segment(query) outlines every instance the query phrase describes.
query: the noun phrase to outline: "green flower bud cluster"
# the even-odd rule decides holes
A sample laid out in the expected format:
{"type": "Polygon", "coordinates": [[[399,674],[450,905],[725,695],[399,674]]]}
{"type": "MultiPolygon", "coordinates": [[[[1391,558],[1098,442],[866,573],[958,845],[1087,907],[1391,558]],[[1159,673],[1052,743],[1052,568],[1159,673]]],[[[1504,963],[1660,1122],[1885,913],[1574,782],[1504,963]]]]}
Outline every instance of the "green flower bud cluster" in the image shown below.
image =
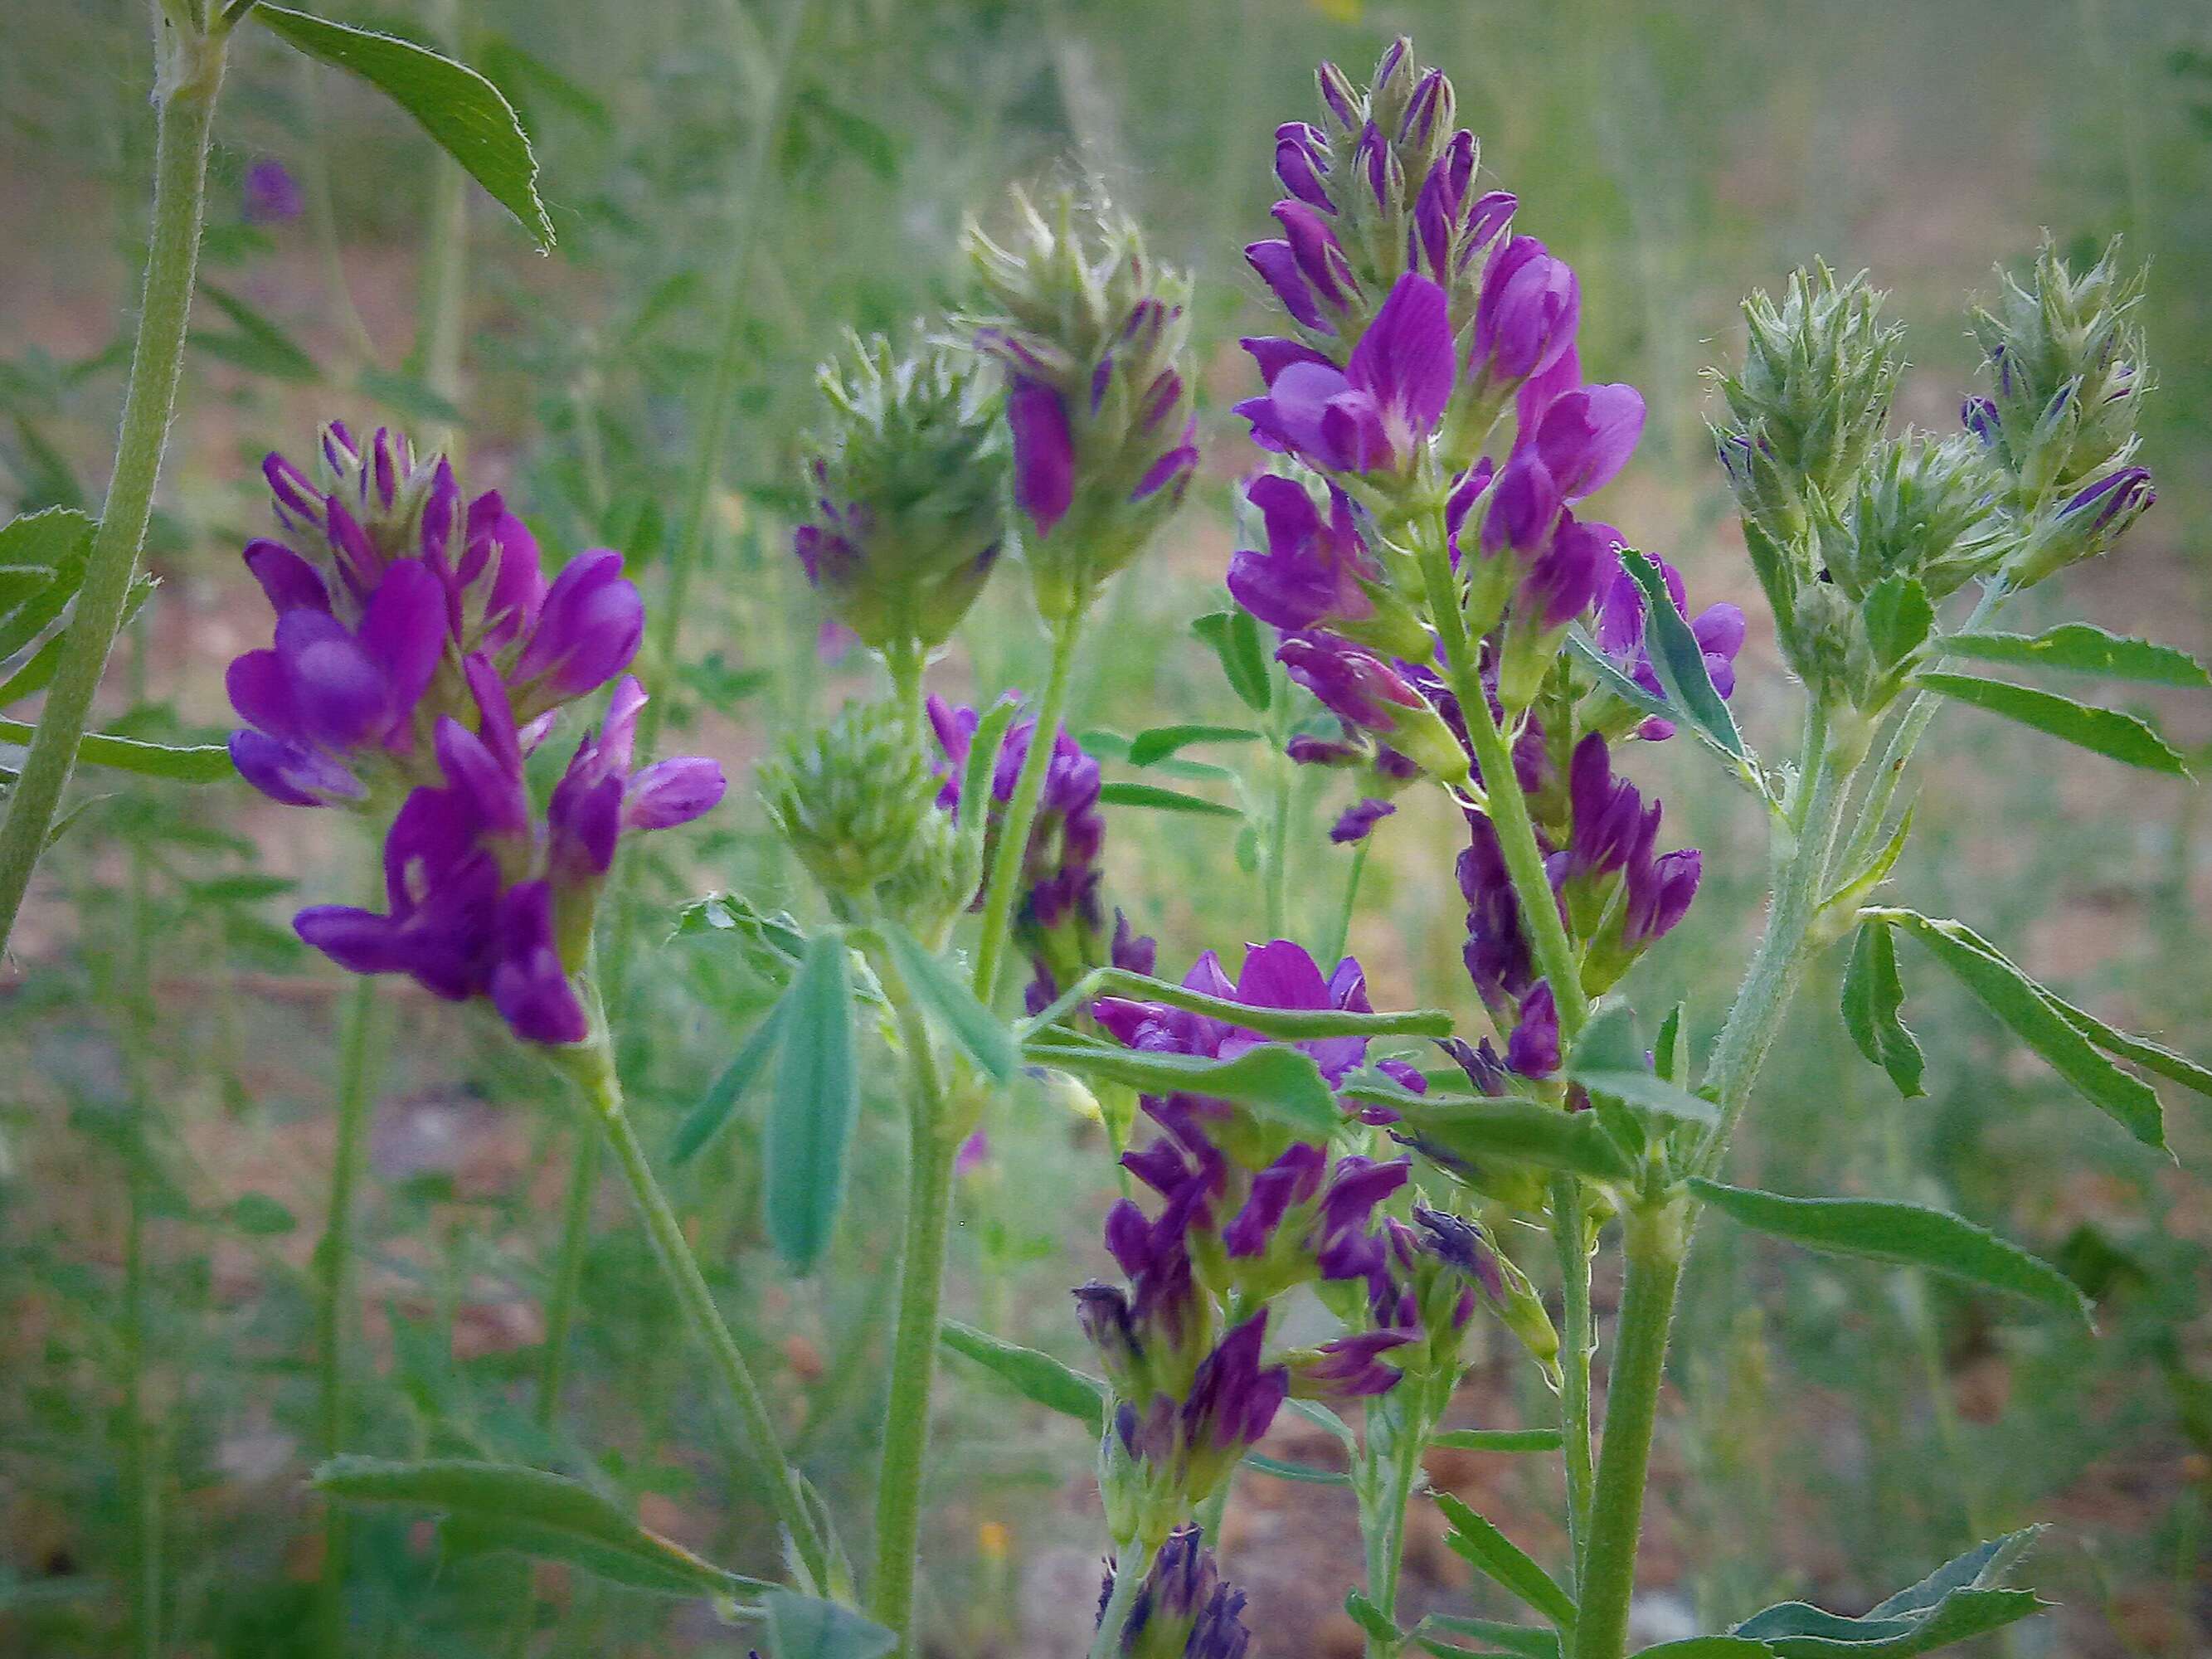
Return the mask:
{"type": "Polygon", "coordinates": [[[780,755],[762,763],[756,773],[759,792],[771,821],[833,904],[848,915],[872,905],[894,913],[923,904],[941,890],[956,884],[951,866],[958,860],[957,839],[945,834],[950,823],[934,803],[939,782],[931,774],[909,716],[894,704],[848,702],[828,725],[789,738],[780,755]]]}
{"type": "Polygon", "coordinates": [[[2017,539],[2016,528],[1998,505],[2003,484],[1978,440],[1967,432],[1939,440],[1924,434],[1910,433],[1885,441],[1833,504],[1822,498],[1811,503],[1811,544],[1821,572],[1855,603],[1893,573],[1917,578],[1930,600],[1942,600],[1972,579],[1990,573],[2017,539]]]}
{"type": "Polygon", "coordinates": [[[840,620],[872,648],[888,653],[927,652],[947,640],[982,589],[1003,539],[1006,449],[994,376],[966,349],[937,342],[902,356],[882,335],[863,339],[854,333],[840,357],[821,365],[817,375],[830,418],[811,440],[806,482],[817,496],[818,519],[799,530],[795,544],[810,575],[840,620]]]}

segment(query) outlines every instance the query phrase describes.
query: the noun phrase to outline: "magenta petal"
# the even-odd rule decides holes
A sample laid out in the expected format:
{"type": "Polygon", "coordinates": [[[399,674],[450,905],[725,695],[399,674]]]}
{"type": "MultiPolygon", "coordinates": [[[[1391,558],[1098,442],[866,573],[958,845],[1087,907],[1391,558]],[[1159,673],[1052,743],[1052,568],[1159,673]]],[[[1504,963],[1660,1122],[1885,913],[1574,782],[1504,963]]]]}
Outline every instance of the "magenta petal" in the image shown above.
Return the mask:
{"type": "Polygon", "coordinates": [[[1066,411],[1057,392],[1042,381],[1016,376],[1008,392],[1006,410],[1013,442],[1016,501],[1042,536],[1049,536],[1073,502],[1075,466],[1073,437],[1066,411]]]}
{"type": "Polygon", "coordinates": [[[1312,363],[1334,368],[1328,356],[1298,341],[1279,337],[1249,337],[1240,339],[1240,345],[1252,356],[1265,384],[1271,389],[1281,371],[1293,363],[1312,363]]]}
{"type": "Polygon", "coordinates": [[[521,835],[529,828],[528,802],[520,770],[509,772],[485,741],[449,717],[437,722],[434,742],[439,764],[453,787],[467,794],[488,830],[497,835],[521,835]]]}
{"type": "Polygon", "coordinates": [[[1331,454],[1323,424],[1331,402],[1350,387],[1345,374],[1326,363],[1294,363],[1281,370],[1270,390],[1271,425],[1292,452],[1328,465],[1331,454]]]}
{"type": "Polygon", "coordinates": [[[273,540],[259,538],[249,543],[244,550],[244,560],[277,613],[301,607],[327,612],[331,609],[328,592],[322,577],[308,562],[288,546],[273,540]]]}
{"type": "Polygon", "coordinates": [[[592,550],[580,555],[562,570],[547,592],[536,624],[515,665],[514,678],[519,683],[544,678],[561,696],[581,696],[626,668],[642,639],[642,601],[633,584],[622,575],[622,556],[609,550],[592,550]]]}
{"type": "Polygon", "coordinates": [[[497,959],[491,975],[489,992],[495,1007],[521,1040],[550,1045],[581,1042],[588,1034],[588,1022],[561,963],[554,937],[550,887],[541,880],[518,884],[501,899],[497,921],[497,959]]]}
{"type": "Polygon", "coordinates": [[[422,561],[409,559],[393,562],[364,611],[359,636],[362,647],[380,665],[386,683],[390,728],[404,727],[441,664],[449,632],[448,612],[441,584],[422,561]]]}
{"type": "Polygon", "coordinates": [[[1644,398],[1632,386],[1611,384],[1581,388],[1558,398],[1544,412],[1536,433],[1536,447],[1565,501],[1578,501],[1602,488],[1616,476],[1632,455],[1646,419],[1644,398]]]}
{"type": "Polygon", "coordinates": [[[295,916],[294,927],[300,938],[347,971],[366,975],[404,971],[406,965],[400,925],[390,917],[352,907],[325,905],[305,908],[295,916]]]}
{"type": "Polygon", "coordinates": [[[301,736],[338,750],[351,747],[376,732],[386,707],[386,682],[382,668],[342,623],[325,612],[295,610],[279,617],[276,631],[276,649],[301,736]]]}
{"type": "Polygon", "coordinates": [[[645,830],[669,828],[692,821],[720,804],[727,786],[720,766],[709,758],[689,757],[666,758],[642,769],[630,780],[626,793],[624,820],[629,828],[645,830]]]}
{"type": "Polygon", "coordinates": [[[361,798],[366,792],[352,774],[330,757],[250,728],[233,732],[227,744],[234,766],[248,783],[270,799],[289,805],[323,806],[361,798]]]}
{"type": "Polygon", "coordinates": [[[1450,397],[1454,375],[1454,345],[1447,298],[1441,286],[1416,272],[1401,275],[1353,351],[1347,370],[1352,383],[1367,392],[1416,438],[1425,436],[1435,426],[1450,397]]]}
{"type": "Polygon", "coordinates": [[[1339,393],[1323,409],[1321,426],[1322,443],[1314,458],[1326,466],[1356,471],[1368,471],[1395,466],[1401,459],[1393,441],[1391,428],[1383,409],[1368,393],[1355,389],[1339,393]]]}
{"type": "Polygon", "coordinates": [[[1329,327],[1323,317],[1289,242],[1270,240],[1249,244],[1244,250],[1245,258],[1295,321],[1318,331],[1328,331],[1329,327]]]}
{"type": "Polygon", "coordinates": [[[226,688],[233,709],[249,725],[277,738],[297,738],[303,735],[279,656],[273,649],[250,651],[233,659],[226,670],[226,688]]]}

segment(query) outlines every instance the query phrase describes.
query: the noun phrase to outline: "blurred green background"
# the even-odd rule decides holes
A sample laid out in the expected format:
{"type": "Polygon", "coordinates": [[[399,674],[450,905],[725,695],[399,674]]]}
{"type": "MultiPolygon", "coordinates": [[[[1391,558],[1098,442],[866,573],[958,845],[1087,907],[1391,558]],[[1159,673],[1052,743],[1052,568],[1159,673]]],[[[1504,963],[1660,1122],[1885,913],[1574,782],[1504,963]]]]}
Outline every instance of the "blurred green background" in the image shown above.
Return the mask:
{"type": "MultiPolygon", "coordinates": [[[[956,300],[963,216],[989,220],[1011,182],[1096,174],[1198,274],[1208,457],[1193,504],[1134,579],[1124,579],[1083,663],[1073,726],[1129,732],[1170,720],[1224,718],[1229,696],[1186,622],[1210,605],[1231,544],[1228,489],[1255,455],[1228,410],[1250,373],[1234,340],[1262,321],[1240,244],[1264,233],[1277,123],[1312,114],[1312,65],[1324,56],[1363,73],[1393,33],[1455,77],[1486,182],[1521,197],[1519,225],[1580,271],[1584,365],[1634,382],[1652,421],[1607,515],[1688,572],[1694,602],[1728,597],[1753,612],[1735,706],[1754,739],[1775,745],[1795,720],[1703,428],[1703,368],[1736,353],[1735,303],[1824,257],[1893,289],[1915,363],[1900,416],[1948,428],[1972,369],[1964,307],[2045,232],[2093,252],[2108,236],[2151,264],[2145,319],[2161,385],[2145,430],[2161,501],[2121,554],[2037,592],[2043,620],[2082,615],[2203,651],[2212,644],[2212,8],[2173,0],[453,0],[424,9],[325,9],[457,47],[522,112],[561,243],[549,258],[480,196],[456,197],[428,144],[388,106],[242,35],[222,114],[195,348],[149,554],[163,583],[111,671],[112,726],[207,734],[221,728],[222,664],[261,639],[266,616],[235,556],[266,513],[255,471],[270,447],[306,453],[316,422],[452,432],[472,489],[496,484],[552,555],[613,544],[652,594],[685,507],[705,422],[727,420],[706,499],[707,564],[690,592],[674,660],[646,664],[676,738],[721,758],[731,804],[653,852],[626,1070],[649,1138],[668,1132],[731,1054],[766,994],[733,951],[670,934],[676,903],[710,887],[805,899],[761,826],[750,761],[787,724],[866,684],[857,660],[824,659],[817,617],[785,548],[812,368],[845,325],[890,329],[956,300]],[[303,216],[246,222],[242,180],[257,161],[282,161],[306,189],[303,216]],[[724,333],[738,342],[732,380],[712,373],[724,333]]],[[[1835,963],[1812,975],[1736,1166],[1780,1190],[1877,1192],[1945,1203],[2064,1263],[2099,1299],[2101,1337],[1873,1269],[1752,1247],[1717,1224],[1698,1249],[1663,1428],[1640,1609],[1650,1639],[1717,1627],[1780,1594],[1853,1611],[2003,1528],[2053,1523],[2030,1578],[2063,1606],[2018,1630],[2014,1655],[2181,1656],[2212,1649],[2212,1138],[2201,1101],[2169,1102],[2175,1163],[2161,1161],[2076,1103],[1951,988],[1923,975],[1907,1012],[1931,1055],[1931,1097],[1903,1106],[1845,1043],[1833,1012],[1835,963]]],[[[281,811],[239,787],[80,787],[0,975],[0,1652],[61,1656],[123,1651],[131,1359],[117,1324],[128,1206],[135,1187],[152,1334],[138,1364],[161,1472],[173,1651],[246,1656],[306,1652],[320,1531],[301,1476],[312,1458],[313,1251],[324,1210],[337,977],[286,926],[297,902],[343,896],[365,848],[343,822],[281,811]]],[[[453,1009],[394,986],[386,998],[369,1178],[363,1195],[359,1449],[517,1457],[586,1474],[718,1559],[760,1568],[773,1559],[750,1471],[703,1402],[678,1325],[618,1194],[603,1194],[568,1409],[541,1428],[529,1410],[570,1128],[560,1090],[453,1009]]],[[[1902,886],[1906,902],[1963,916],[2071,995],[2202,1055],[2212,1048],[2212,822],[2197,795],[1957,714],[1924,750],[1924,792],[1902,886]]],[[[123,0],[0,0],[0,504],[98,502],[127,349],[150,148],[144,9],[123,0]]],[[[842,1240],[827,1269],[790,1282],[760,1234],[750,1127],[677,1182],[724,1304],[771,1381],[793,1443],[854,1531],[865,1521],[902,1132],[875,1103],[842,1240]]],[[[945,1655],[1080,1652],[1102,1547],[1088,1446],[949,1359],[924,1595],[945,1655]]],[[[991,1154],[966,1182],[952,1310],[1018,1340],[1079,1357],[1066,1288],[1099,1266],[1098,1218],[1113,1193],[1099,1137],[1060,1101],[1034,1097],[993,1123],[991,1154]]],[[[1638,752],[1678,834],[1707,848],[1706,888],[1689,924],[1640,970],[1652,1005],[1686,995],[1708,1041],[1753,929],[1765,880],[1753,806],[1681,744],[1638,752]]],[[[1246,1476],[1224,1532],[1270,1656],[1356,1653],[1336,1607],[1357,1575],[1348,1496],[1246,1476]]],[[[1444,1001],[1475,1018],[1458,965],[1455,823],[1409,807],[1382,827],[1352,934],[1382,1006],[1444,1001]]],[[[377,1517],[356,1527],[351,1613],[362,1654],[476,1655],[505,1639],[516,1568],[441,1560],[426,1528],[377,1517]]],[[[1164,970],[1263,925],[1232,821],[1117,813],[1109,837],[1112,896],[1161,942],[1164,970]]],[[[743,1653],[704,1613],[583,1581],[540,1585],[564,1611],[539,1652],[743,1653]]],[[[1018,581],[1001,581],[932,684],[964,696],[1026,682],[1041,653],[1018,581]]],[[[1299,779],[1290,931],[1316,946],[1332,933],[1350,857],[1323,837],[1342,787],[1299,779]]],[[[1532,1461],[1443,1455],[1431,1466],[1539,1554],[1551,1547],[1555,1474],[1532,1461]]],[[[1431,1534],[1415,1538],[1412,1605],[1496,1612],[1431,1534]]],[[[1541,1416],[1540,1395],[1501,1351],[1469,1384],[1469,1422],[1541,1416]]],[[[2176,742],[2204,755],[2212,720],[2183,698],[2161,706],[2176,742]]]]}

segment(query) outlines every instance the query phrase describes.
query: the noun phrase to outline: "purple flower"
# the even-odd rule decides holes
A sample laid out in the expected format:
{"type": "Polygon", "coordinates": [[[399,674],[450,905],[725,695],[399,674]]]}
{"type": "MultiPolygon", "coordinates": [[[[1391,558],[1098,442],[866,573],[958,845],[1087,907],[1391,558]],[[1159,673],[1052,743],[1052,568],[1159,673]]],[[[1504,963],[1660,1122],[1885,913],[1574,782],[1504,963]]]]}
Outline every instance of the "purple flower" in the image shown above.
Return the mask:
{"type": "Polygon", "coordinates": [[[1341,371],[1314,352],[1294,359],[1279,351],[1254,352],[1267,386],[1267,396],[1238,404],[1261,447],[1291,453],[1325,471],[1358,472],[1400,470],[1434,428],[1451,394],[1454,347],[1444,290],[1426,277],[1410,272],[1399,278],[1341,371]]]}
{"type": "Polygon", "coordinates": [[[1508,1068],[1525,1077],[1543,1079],[1558,1071],[1561,1060],[1561,1036],[1555,999],[1548,982],[1539,980],[1522,1000],[1520,1017],[1509,1038],[1506,1056],[1508,1068]]]}
{"type": "Polygon", "coordinates": [[[1534,434],[1534,444],[1564,500],[1572,502],[1595,493],[1615,477],[1632,453],[1644,426],[1646,408],[1640,394],[1631,386],[1614,384],[1577,387],[1553,399],[1544,409],[1534,434]]]}
{"type": "Polygon", "coordinates": [[[1540,240],[1517,235],[1506,243],[1486,268],[1474,325],[1469,371],[1501,385],[1515,386],[1549,368],[1572,343],[1579,314],[1579,288],[1574,273],[1565,262],[1551,256],[1540,240]]]}
{"type": "Polygon", "coordinates": [[[2156,496],[2149,471],[2140,465],[2117,469],[2074,494],[2060,509],[2062,517],[2085,536],[2094,537],[2115,532],[2114,526],[2124,528],[2155,502],[2156,496]]]}
{"type": "Polygon", "coordinates": [[[1291,1397],[1341,1403],[1388,1393],[1401,1380],[1404,1373],[1396,1366],[1383,1363],[1381,1356],[1415,1340],[1415,1332],[1387,1328],[1331,1340],[1308,1356],[1295,1356],[1289,1362],[1291,1397]]]}
{"type": "Polygon", "coordinates": [[[301,216],[306,205],[299,185],[283,163],[273,158],[262,158],[252,162],[245,173],[242,191],[242,214],[248,223],[262,225],[289,222],[301,216]]]}
{"type": "Polygon", "coordinates": [[[1349,844],[1364,840],[1381,819],[1395,812],[1394,803],[1367,796],[1345,810],[1330,830],[1329,838],[1334,844],[1349,844]]]}
{"type": "Polygon", "coordinates": [[[1332,485],[1329,515],[1325,521],[1305,486],[1289,477],[1271,474],[1255,478],[1246,488],[1247,499],[1262,514],[1267,550],[1240,550],[1232,556],[1226,584],[1237,602],[1261,621],[1288,632],[1328,622],[1360,622],[1374,616],[1376,608],[1365,584],[1381,582],[1382,574],[1354,527],[1349,500],[1332,485]]]}
{"type": "Polygon", "coordinates": [[[1696,848],[1684,848],[1652,859],[1647,854],[1627,866],[1626,901],[1622,926],[1622,942],[1626,948],[1635,951],[1662,938],[1682,919],[1694,897],[1702,873],[1702,855],[1696,848]]]}
{"type": "Polygon", "coordinates": [[[1343,722],[1384,739],[1395,751],[1449,783],[1465,780],[1468,766],[1465,747],[1435,705],[1402,673],[1373,653],[1328,634],[1311,631],[1288,635],[1275,653],[1291,677],[1343,722]]]}
{"type": "Polygon", "coordinates": [[[1073,503],[1075,477],[1075,453],[1066,409],[1059,392],[1042,380],[1010,374],[1006,410],[1013,442],[1014,491],[1017,505],[1031,521],[1040,537],[1048,537],[1073,503]]]}
{"type": "Polygon", "coordinates": [[[2002,420],[1996,402],[1985,397],[1969,397],[1962,403],[1960,415],[1962,426],[1988,447],[1996,448],[2002,443],[2002,420]]]}
{"type": "MultiPolygon", "coordinates": [[[[1510,550],[1527,560],[1547,550],[1565,512],[1565,499],[1547,465],[1532,447],[1517,447],[1488,488],[1479,544],[1486,558],[1510,550]]],[[[1462,482],[1455,496],[1471,483],[1480,490],[1484,477],[1478,468],[1476,476],[1462,482]]]]}
{"type": "Polygon", "coordinates": [[[1604,877],[1625,867],[1639,844],[1656,829],[1660,810],[1656,802],[1647,811],[1634,784],[1613,775],[1607,746],[1602,734],[1591,731],[1578,742],[1570,763],[1569,778],[1571,829],[1565,852],[1553,856],[1559,864],[1559,881],[1571,882],[1604,877]]]}
{"type": "Polygon", "coordinates": [[[1617,550],[1623,543],[1619,532],[1607,525],[1583,523],[1565,514],[1549,548],[1530,564],[1518,588],[1514,605],[1514,616],[1542,635],[1564,628],[1587,611],[1600,592],[1607,570],[1617,568],[1617,550]]]}
{"type": "MultiPolygon", "coordinates": [[[[1613,575],[1601,592],[1595,630],[1597,645],[1642,687],[1656,696],[1662,691],[1645,645],[1646,622],[1644,592],[1624,568],[1613,575]]],[[[1734,605],[1722,601],[1705,609],[1690,623],[1714,688],[1724,698],[1731,696],[1735,684],[1734,659],[1747,637],[1744,614],[1734,605]]],[[[1687,616],[1686,589],[1679,572],[1664,560],[1656,560],[1678,613],[1687,616]]],[[[1644,721],[1637,734],[1648,740],[1663,740],[1674,733],[1673,723],[1656,718],[1644,721]]]]}
{"type": "MultiPolygon", "coordinates": [[[[1132,1603],[1119,1650],[1126,1657],[1172,1653],[1184,1659],[1243,1659],[1249,1640],[1242,1621],[1245,1594],[1221,1581],[1212,1553],[1203,1547],[1201,1530],[1194,1525],[1184,1525],[1171,1532],[1155,1556],[1132,1603]]],[[[1109,1562],[1109,1572],[1102,1589],[1097,1623],[1102,1621],[1115,1582],[1109,1562]]]]}
{"type": "Polygon", "coordinates": [[[1285,190],[1292,197],[1323,212],[1333,214],[1336,211],[1323,181],[1328,171],[1327,137],[1308,124],[1294,122],[1279,125],[1276,133],[1275,171],[1285,190]]]}
{"type": "Polygon", "coordinates": [[[623,556],[607,549],[582,552],[561,570],[548,590],[511,674],[532,713],[586,694],[607,682],[628,666],[642,640],[643,605],[635,586],[622,575],[623,556]]]}
{"type": "Polygon", "coordinates": [[[540,880],[520,884],[501,896],[496,924],[496,956],[489,986],[489,998],[519,1038],[551,1046],[580,1042],[588,1035],[587,1018],[572,987],[557,948],[553,925],[553,893],[549,883],[540,880]]]}

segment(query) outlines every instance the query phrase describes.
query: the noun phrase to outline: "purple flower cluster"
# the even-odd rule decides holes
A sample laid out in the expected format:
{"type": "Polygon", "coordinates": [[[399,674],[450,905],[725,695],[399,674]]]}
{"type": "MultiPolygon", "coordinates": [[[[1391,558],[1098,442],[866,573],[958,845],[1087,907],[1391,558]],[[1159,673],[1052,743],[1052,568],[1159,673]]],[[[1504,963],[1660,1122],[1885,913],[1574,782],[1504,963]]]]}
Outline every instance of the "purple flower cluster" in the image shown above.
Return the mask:
{"type": "Polygon", "coordinates": [[[264,464],[283,538],[251,542],[243,556],[277,614],[272,645],[234,659],[226,677],[233,706],[246,724],[229,741],[237,769],[262,793],[285,805],[381,810],[397,799],[382,854],[388,911],[316,905],[295,920],[301,937],[352,972],[405,974],[447,1000],[488,997],[524,1040],[555,1044],[582,1041],[587,1021],[570,980],[587,957],[592,913],[622,833],[687,823],[720,801],[723,775],[711,760],[678,758],[632,770],[635,723],[646,696],[634,677],[622,678],[599,732],[582,740],[540,819],[531,801],[523,767],[564,707],[623,673],[642,636],[642,603],[614,552],[586,552],[544,582],[533,537],[494,490],[465,503],[447,461],[418,462],[405,439],[380,429],[364,449],[336,422],[322,432],[318,478],[276,453],[264,464]]]}
{"type": "MultiPolygon", "coordinates": [[[[1201,1530],[1194,1525],[1175,1528],[1155,1554],[1129,1611],[1118,1651],[1126,1659],[1243,1659],[1250,1641],[1242,1617],[1246,1601],[1243,1592],[1222,1581],[1212,1552],[1205,1547],[1201,1530]]],[[[1103,1622],[1115,1581],[1110,1569],[1102,1589],[1097,1622],[1103,1622]]]]}
{"type": "MultiPolygon", "coordinates": [[[[1024,994],[1030,1013],[1040,1012],[1092,968],[1108,964],[1145,975],[1152,972],[1156,951],[1151,938],[1136,935],[1117,909],[1109,937],[1100,894],[1104,819],[1100,809],[1101,775],[1098,761],[1082,750],[1063,725],[1058,731],[1023,863],[1022,888],[1014,912],[1014,938],[1031,959],[1032,980],[1024,994]]],[[[976,710],[931,696],[926,708],[944,758],[936,769],[943,781],[937,803],[957,818],[961,810],[961,777],[981,717],[976,710]]],[[[993,766],[986,834],[986,866],[1035,734],[1034,718],[1018,720],[1007,730],[993,766]]]]}

